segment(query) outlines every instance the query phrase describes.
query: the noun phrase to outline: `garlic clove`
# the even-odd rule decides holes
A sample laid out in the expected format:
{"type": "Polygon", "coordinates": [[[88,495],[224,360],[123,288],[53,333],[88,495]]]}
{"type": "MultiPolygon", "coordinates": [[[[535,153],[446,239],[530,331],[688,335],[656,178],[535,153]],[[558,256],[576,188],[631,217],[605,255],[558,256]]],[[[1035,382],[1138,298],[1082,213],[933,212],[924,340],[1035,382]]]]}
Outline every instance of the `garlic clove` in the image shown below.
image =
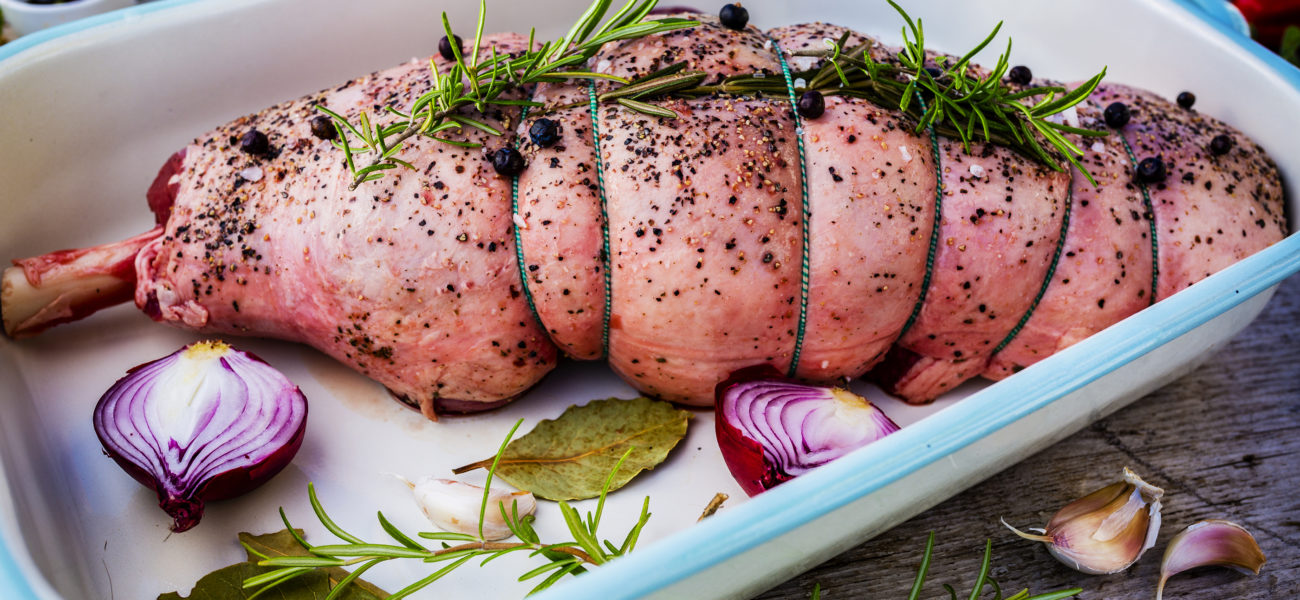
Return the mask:
{"type": "Polygon", "coordinates": [[[1003,522],[1020,537],[1049,544],[1049,554],[1068,566],[1087,574],[1113,574],[1127,569],[1147,550],[1154,546],[1160,523],[1162,489],[1147,483],[1126,467],[1122,480],[1099,489],[1063,507],[1050,520],[1043,535],[1027,534],[1003,522]]]}
{"type": "MultiPolygon", "coordinates": [[[[479,536],[479,517],[483,501],[484,487],[458,481],[427,476],[413,482],[397,476],[411,488],[417,504],[429,520],[444,531],[479,536]]],[[[494,489],[489,493],[486,511],[483,516],[482,535],[483,540],[499,540],[513,536],[502,515],[502,508],[510,515],[516,510],[519,517],[532,514],[536,508],[536,499],[530,492],[494,489]]]]}
{"type": "Polygon", "coordinates": [[[1233,568],[1245,573],[1258,574],[1267,559],[1251,534],[1241,526],[1225,520],[1205,520],[1191,525],[1175,536],[1169,543],[1162,560],[1161,575],[1157,590],[1157,600],[1161,600],[1164,586],[1169,578],[1184,571],[1203,566],[1221,566],[1233,568]]]}

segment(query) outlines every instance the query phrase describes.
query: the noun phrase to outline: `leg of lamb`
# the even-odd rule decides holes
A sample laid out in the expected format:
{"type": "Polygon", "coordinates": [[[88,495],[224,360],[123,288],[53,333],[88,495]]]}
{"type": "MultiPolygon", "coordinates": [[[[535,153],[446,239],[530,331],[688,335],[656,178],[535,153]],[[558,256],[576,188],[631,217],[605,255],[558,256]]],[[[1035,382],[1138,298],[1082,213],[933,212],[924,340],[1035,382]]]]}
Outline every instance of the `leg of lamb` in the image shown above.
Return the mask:
{"type": "MultiPolygon", "coordinates": [[[[1104,140],[1078,139],[1096,186],[1076,173],[1056,172],[1005,147],[976,143],[968,153],[959,141],[921,130],[905,112],[848,95],[827,95],[823,114],[800,118],[785,95],[710,95],[662,100],[678,118],[654,117],[607,102],[590,111],[586,82],[545,82],[521,95],[559,109],[541,114],[496,108],[475,117],[516,136],[528,165],[516,182],[495,172],[487,153],[416,136],[404,152],[414,166],[349,190],[352,175],[326,130],[313,126],[319,104],[350,118],[406,106],[429,86],[429,70],[416,60],[231,122],[201,136],[169,161],[148,194],[160,228],[126,242],[17,261],[4,277],[4,326],[10,336],[26,335],[129,298],[156,320],[206,332],[268,336],[308,343],[374,379],[428,415],[493,407],[520,395],[554,367],[559,351],[579,359],[607,358],[615,371],[645,393],[688,404],[710,404],[714,385],[734,369],[765,362],[817,382],[873,374],[888,390],[921,403],[973,376],[1004,377],[1148,305],[1184,287],[1285,235],[1278,173],[1259,147],[1224,124],[1131,87],[1107,85],[1077,111],[1081,126],[1105,128],[1100,110],[1113,101],[1130,106],[1132,120],[1104,140]],[[1158,158],[1164,178],[1145,177],[1134,161],[1158,158]],[[542,121],[558,137],[540,145],[528,132],[542,121]]],[[[783,58],[795,72],[816,68],[822,59],[794,54],[843,37],[887,61],[888,50],[865,36],[823,23],[735,31],[706,15],[697,27],[606,45],[585,68],[631,79],[680,62],[715,82],[734,74],[783,78],[783,58]]],[[[484,39],[484,48],[517,53],[527,44],[522,36],[503,34],[484,39]]],[[[490,150],[514,143],[470,129],[465,135],[490,150]]]]}

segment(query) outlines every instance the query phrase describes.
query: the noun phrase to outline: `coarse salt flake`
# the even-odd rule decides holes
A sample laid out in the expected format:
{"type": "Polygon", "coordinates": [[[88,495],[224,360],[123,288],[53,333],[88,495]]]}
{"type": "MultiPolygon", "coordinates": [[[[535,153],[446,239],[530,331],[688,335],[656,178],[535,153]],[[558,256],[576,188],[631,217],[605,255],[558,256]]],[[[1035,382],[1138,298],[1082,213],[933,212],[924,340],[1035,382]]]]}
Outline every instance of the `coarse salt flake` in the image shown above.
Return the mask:
{"type": "Polygon", "coordinates": [[[909,162],[912,160],[912,156],[909,151],[906,145],[900,145],[899,150],[905,162],[909,162]]]}
{"type": "Polygon", "coordinates": [[[1072,106],[1063,111],[1061,114],[1065,124],[1076,128],[1079,124],[1079,119],[1076,107],[1072,106]]]}
{"type": "Polygon", "coordinates": [[[1104,151],[1106,147],[1104,143],[1099,141],[1092,143],[1091,150],[1096,153],[1100,153],[1104,151]]]}
{"type": "Polygon", "coordinates": [[[971,164],[969,167],[969,171],[973,176],[978,177],[983,177],[985,174],[985,169],[981,165],[977,164],[971,164]]]}
{"type": "Polygon", "coordinates": [[[602,60],[597,63],[596,67],[596,71],[600,73],[607,73],[612,64],[609,60],[602,60]]]}
{"type": "Polygon", "coordinates": [[[528,230],[528,225],[524,218],[517,212],[512,214],[513,223],[522,230],[528,230]]]}
{"type": "Polygon", "coordinates": [[[244,169],[239,172],[240,177],[251,182],[257,182],[263,179],[263,170],[259,167],[254,166],[244,169]]]}
{"type": "Polygon", "coordinates": [[[799,87],[806,87],[806,83],[805,79],[801,78],[796,78],[794,81],[794,86],[798,88],[799,87]]]}

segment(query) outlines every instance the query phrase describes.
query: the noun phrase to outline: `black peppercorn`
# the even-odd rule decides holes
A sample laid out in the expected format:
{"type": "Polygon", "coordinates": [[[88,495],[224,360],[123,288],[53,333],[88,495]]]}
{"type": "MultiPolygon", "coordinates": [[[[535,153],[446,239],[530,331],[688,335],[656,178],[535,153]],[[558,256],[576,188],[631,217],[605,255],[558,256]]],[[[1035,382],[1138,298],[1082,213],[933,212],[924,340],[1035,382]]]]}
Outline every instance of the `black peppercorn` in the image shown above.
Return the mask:
{"type": "Polygon", "coordinates": [[[266,155],[269,151],[269,141],[266,135],[256,129],[252,129],[247,132],[240,138],[239,143],[240,150],[245,153],[252,155],[266,155]]]}
{"type": "Polygon", "coordinates": [[[1159,157],[1149,157],[1140,162],[1137,169],[1137,176],[1139,180],[1144,183],[1157,183],[1165,180],[1167,175],[1163,160],[1159,157]]]}
{"type": "Polygon", "coordinates": [[[749,15],[747,10],[738,4],[727,4],[722,7],[719,14],[721,24],[725,27],[734,30],[743,30],[746,26],[749,19],[749,15]]]}
{"type": "Polygon", "coordinates": [[[541,118],[532,124],[529,130],[529,134],[533,143],[540,147],[545,148],[551,147],[559,141],[560,137],[560,126],[558,122],[547,118],[541,118]]]}
{"type": "Polygon", "coordinates": [[[925,71],[929,74],[931,78],[937,80],[943,75],[943,71],[937,67],[929,66],[925,67],[925,71]]]}
{"type": "Polygon", "coordinates": [[[1107,106],[1104,111],[1104,119],[1108,127],[1119,129],[1128,123],[1131,115],[1127,105],[1121,102],[1114,102],[1107,106]]]}
{"type": "Polygon", "coordinates": [[[800,116],[809,119],[816,119],[823,115],[825,111],[825,103],[823,95],[819,92],[815,91],[806,91],[800,97],[797,102],[797,109],[800,116]]]}
{"type": "Polygon", "coordinates": [[[506,147],[497,150],[492,157],[493,166],[497,173],[504,176],[511,177],[517,175],[523,171],[525,167],[525,162],[522,155],[516,150],[510,147],[506,147]]]}
{"type": "Polygon", "coordinates": [[[447,60],[455,60],[455,52],[460,50],[463,56],[463,44],[460,37],[453,35],[455,45],[455,49],[453,49],[452,43],[447,36],[443,36],[440,40],[438,46],[440,56],[447,60]]]}
{"type": "Polygon", "coordinates": [[[1184,91],[1177,95],[1176,101],[1179,106],[1185,109],[1190,109],[1196,101],[1196,97],[1192,92],[1184,91]]]}
{"type": "Polygon", "coordinates": [[[310,123],[312,134],[316,137],[323,140],[334,140],[337,136],[337,131],[331,119],[323,116],[317,116],[312,119],[310,123]]]}
{"type": "Polygon", "coordinates": [[[1234,139],[1230,136],[1225,134],[1221,134],[1212,139],[1209,147],[1211,152],[1216,156],[1220,156],[1229,152],[1235,144],[1234,139]]]}
{"type": "Polygon", "coordinates": [[[1027,85],[1031,83],[1032,79],[1032,72],[1028,67],[1021,65],[1010,68],[1008,75],[1009,81],[1016,84],[1027,85]]]}

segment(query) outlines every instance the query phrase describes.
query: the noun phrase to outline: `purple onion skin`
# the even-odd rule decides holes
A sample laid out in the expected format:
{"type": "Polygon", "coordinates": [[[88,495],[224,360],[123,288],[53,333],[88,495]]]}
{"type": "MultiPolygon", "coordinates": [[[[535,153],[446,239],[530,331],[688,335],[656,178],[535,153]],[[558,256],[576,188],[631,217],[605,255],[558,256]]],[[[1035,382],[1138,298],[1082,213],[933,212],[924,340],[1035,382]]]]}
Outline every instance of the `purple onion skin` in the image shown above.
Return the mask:
{"type": "MultiPolygon", "coordinates": [[[[278,386],[274,401],[292,410],[288,420],[267,444],[242,449],[229,457],[241,454],[247,461],[205,476],[202,482],[190,489],[176,489],[184,484],[166,466],[167,473],[156,473],[132,460],[130,452],[113,437],[125,433],[143,436],[137,431],[126,432],[120,419],[126,415],[109,412],[117,409],[117,402],[139,398],[126,398],[123,392],[128,391],[143,378],[160,373],[152,368],[161,363],[173,364],[179,355],[197,344],[185,347],[169,356],[134,367],[101,398],[95,409],[94,428],[106,454],[134,479],[157,494],[159,505],[173,519],[172,532],[183,532],[196,526],[203,515],[205,503],[237,497],[263,484],[289,464],[301,446],[306,428],[307,403],[301,391],[256,355],[236,350],[218,342],[216,343],[248,360],[244,368],[258,369],[278,386]],[[291,432],[283,426],[293,427],[291,432]]],[[[222,357],[219,366],[234,374],[231,362],[222,357]]],[[[169,449],[155,447],[153,458],[160,459],[169,449]]]]}
{"type": "MultiPolygon", "coordinates": [[[[775,461],[769,458],[763,445],[744,431],[725,416],[726,404],[732,400],[734,390],[761,385],[765,383],[799,387],[823,392],[829,388],[807,384],[782,375],[773,365],[765,364],[738,370],[715,387],[715,421],[716,435],[723,458],[736,481],[748,495],[754,496],[797,476],[787,472],[775,461]]],[[[881,437],[898,430],[898,426],[878,409],[873,407],[878,415],[881,437]]],[[[871,441],[845,448],[845,452],[871,441]]]]}
{"type": "Polygon", "coordinates": [[[155,491],[158,497],[160,508],[173,518],[172,531],[178,533],[186,531],[197,525],[203,516],[206,502],[230,499],[240,496],[260,486],[282,470],[289,464],[301,446],[305,431],[305,419],[289,443],[278,450],[264,462],[247,468],[233,469],[217,475],[201,486],[194,495],[187,498],[168,492],[153,475],[111,450],[104,443],[104,451],[121,468],[142,485],[155,491]]]}

